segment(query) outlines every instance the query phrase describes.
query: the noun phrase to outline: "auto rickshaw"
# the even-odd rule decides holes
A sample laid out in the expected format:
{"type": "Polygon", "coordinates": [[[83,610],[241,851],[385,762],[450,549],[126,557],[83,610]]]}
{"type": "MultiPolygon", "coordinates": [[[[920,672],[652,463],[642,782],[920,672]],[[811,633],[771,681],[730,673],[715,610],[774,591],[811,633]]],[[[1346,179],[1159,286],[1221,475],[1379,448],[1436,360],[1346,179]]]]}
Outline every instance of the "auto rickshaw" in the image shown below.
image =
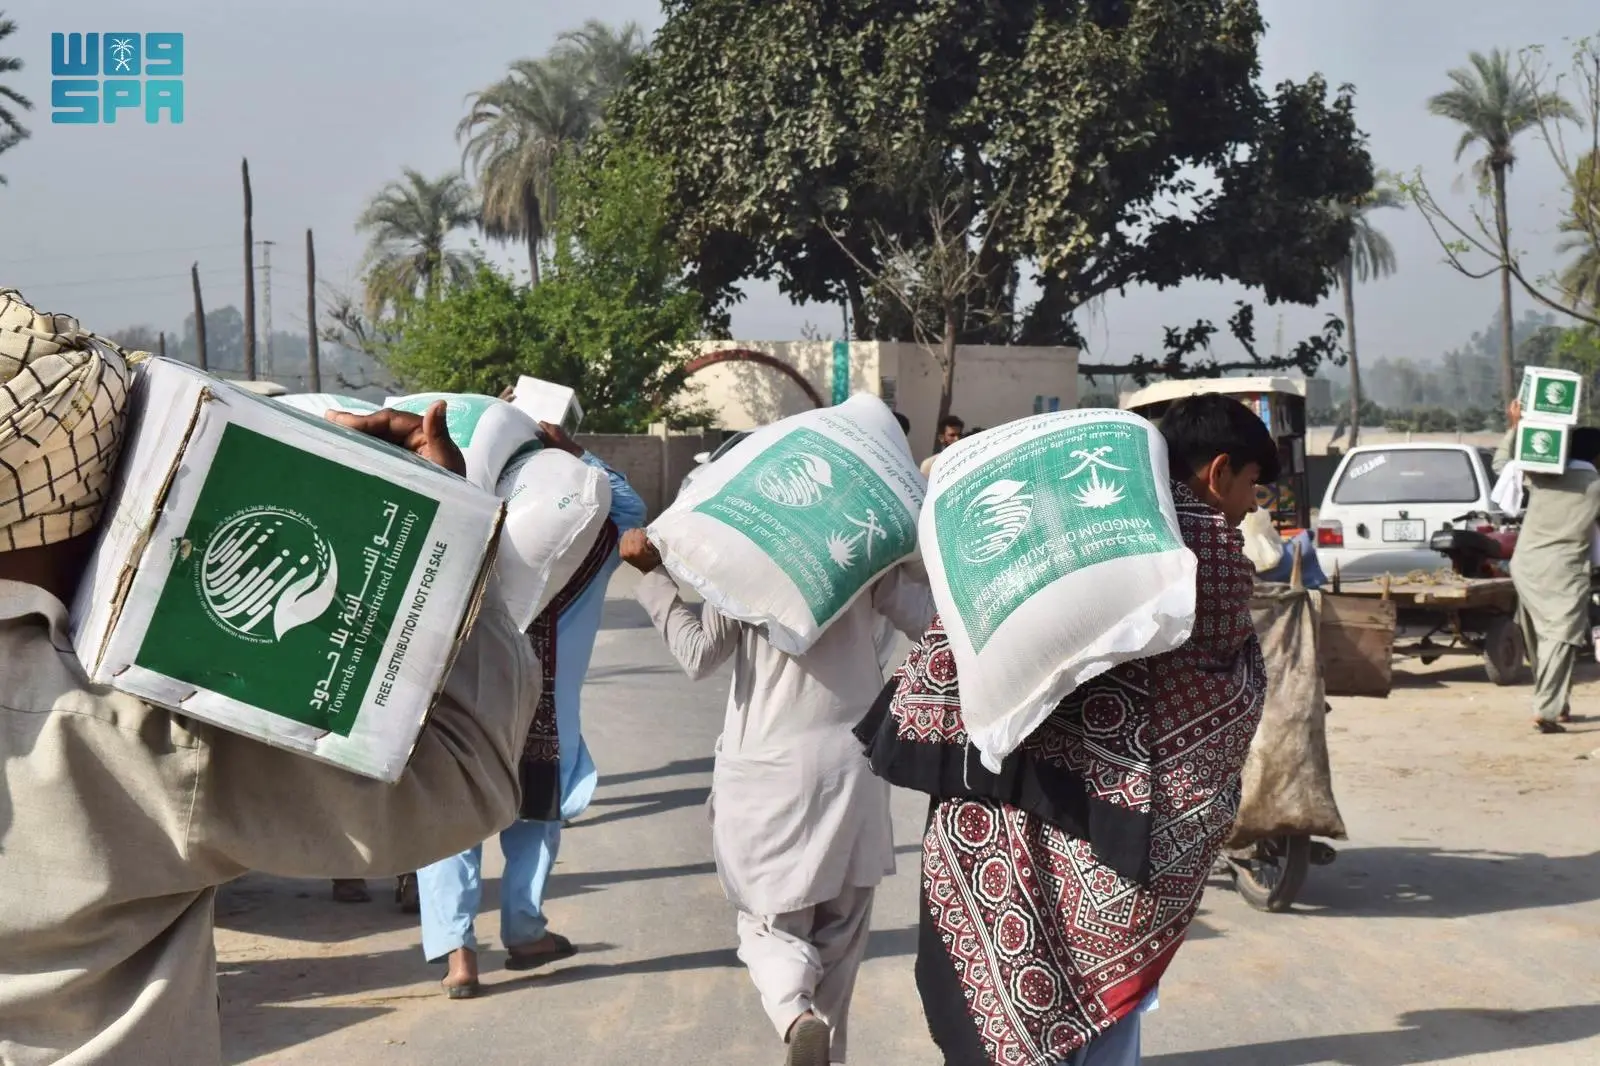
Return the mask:
{"type": "Polygon", "coordinates": [[[1156,423],[1175,401],[1202,393],[1227,393],[1257,413],[1278,445],[1281,475],[1275,484],[1258,486],[1257,505],[1270,512],[1279,534],[1287,541],[1310,527],[1311,507],[1306,458],[1306,382],[1286,377],[1242,377],[1206,379],[1183,379],[1156,383],[1127,396],[1120,406],[1156,423]]]}

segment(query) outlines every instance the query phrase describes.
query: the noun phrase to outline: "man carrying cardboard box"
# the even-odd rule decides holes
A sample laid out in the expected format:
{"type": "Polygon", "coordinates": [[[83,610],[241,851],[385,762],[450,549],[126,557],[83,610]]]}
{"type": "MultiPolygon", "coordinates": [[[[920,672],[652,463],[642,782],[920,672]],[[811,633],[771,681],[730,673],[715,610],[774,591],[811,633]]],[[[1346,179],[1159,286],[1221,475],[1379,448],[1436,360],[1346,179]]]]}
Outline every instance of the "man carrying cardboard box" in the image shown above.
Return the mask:
{"type": "MultiPolygon", "coordinates": [[[[1590,634],[1588,606],[1591,592],[1591,544],[1600,515],[1600,476],[1594,463],[1600,459],[1600,429],[1580,426],[1572,432],[1565,472],[1558,474],[1527,473],[1528,503],[1511,563],[1511,572],[1518,596],[1518,619],[1534,674],[1534,727],[1546,735],[1565,732],[1564,722],[1570,720],[1570,697],[1575,656],[1590,634]]],[[[1509,466],[1523,412],[1519,401],[1508,407],[1508,429],[1494,459],[1494,472],[1499,475],[1509,466]]]]}
{"type": "MultiPolygon", "coordinates": [[[[299,878],[398,873],[454,853],[511,823],[518,809],[518,757],[536,710],[540,671],[529,646],[492,594],[485,602],[403,776],[392,786],[199,723],[88,682],[67,636],[67,608],[90,555],[122,441],[129,372],[120,350],[89,334],[70,317],[37,313],[15,290],[0,289],[0,900],[0,1061],[12,1066],[94,1061],[99,1066],[218,1063],[221,1057],[213,933],[214,889],[251,869],[299,878]]],[[[388,412],[339,420],[459,473],[465,468],[437,407],[424,417],[388,412]]]]}

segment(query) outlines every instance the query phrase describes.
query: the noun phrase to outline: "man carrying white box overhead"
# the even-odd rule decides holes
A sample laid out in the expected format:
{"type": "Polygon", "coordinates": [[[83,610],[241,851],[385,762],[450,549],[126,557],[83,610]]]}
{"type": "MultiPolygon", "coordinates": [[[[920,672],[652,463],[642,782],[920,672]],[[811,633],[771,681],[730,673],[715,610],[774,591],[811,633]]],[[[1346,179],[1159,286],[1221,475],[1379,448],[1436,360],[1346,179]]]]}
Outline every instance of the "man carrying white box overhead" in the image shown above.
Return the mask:
{"type": "MultiPolygon", "coordinates": [[[[1600,515],[1600,476],[1594,464],[1600,459],[1600,428],[1580,427],[1571,430],[1564,473],[1527,473],[1528,503],[1511,563],[1511,572],[1518,596],[1518,619],[1534,674],[1534,727],[1544,733],[1565,733],[1563,722],[1570,720],[1570,699],[1574,658],[1588,637],[1591,581],[1591,545],[1600,515]]],[[[1494,470],[1499,475],[1512,463],[1523,415],[1521,402],[1513,402],[1508,409],[1508,430],[1495,456],[1494,470]]]]}
{"type": "MultiPolygon", "coordinates": [[[[68,638],[67,609],[93,549],[123,438],[130,373],[125,353],[66,316],[38,313],[14,290],[0,289],[0,896],[7,904],[0,918],[0,1061],[12,1066],[83,1062],[114,1066],[168,1062],[201,1065],[221,1062],[213,925],[215,887],[253,868],[293,878],[398,874],[460,850],[509,824],[518,812],[517,758],[536,709],[540,670],[527,641],[490,594],[399,781],[390,785],[185,718],[89,682],[68,638]]],[[[463,459],[445,433],[442,405],[424,417],[391,412],[340,421],[460,473],[463,459]]]]}

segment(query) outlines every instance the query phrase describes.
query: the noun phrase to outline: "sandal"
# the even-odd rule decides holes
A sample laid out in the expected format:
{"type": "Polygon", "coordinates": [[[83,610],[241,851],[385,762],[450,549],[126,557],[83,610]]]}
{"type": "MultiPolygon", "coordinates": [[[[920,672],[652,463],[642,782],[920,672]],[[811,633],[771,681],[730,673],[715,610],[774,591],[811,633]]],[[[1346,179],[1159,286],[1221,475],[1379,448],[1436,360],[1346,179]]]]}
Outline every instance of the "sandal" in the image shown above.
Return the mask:
{"type": "Polygon", "coordinates": [[[505,969],[513,971],[529,971],[570,958],[577,954],[577,948],[564,936],[550,932],[547,937],[554,945],[553,950],[519,952],[515,947],[508,947],[508,957],[504,965],[505,969]]]}
{"type": "Polygon", "coordinates": [[[402,913],[409,914],[420,914],[420,900],[417,876],[414,872],[401,875],[396,880],[395,901],[402,913]]]}
{"type": "Polygon", "coordinates": [[[370,902],[371,897],[365,880],[360,878],[352,879],[332,879],[331,895],[334,902],[351,904],[370,902]]]}
{"type": "Polygon", "coordinates": [[[480,994],[482,987],[478,979],[467,983],[455,985],[443,984],[448,1000],[462,1000],[475,998],[480,994]]]}
{"type": "Polygon", "coordinates": [[[1539,719],[1535,721],[1535,728],[1541,733],[1547,735],[1568,733],[1567,729],[1557,721],[1539,719]]]}

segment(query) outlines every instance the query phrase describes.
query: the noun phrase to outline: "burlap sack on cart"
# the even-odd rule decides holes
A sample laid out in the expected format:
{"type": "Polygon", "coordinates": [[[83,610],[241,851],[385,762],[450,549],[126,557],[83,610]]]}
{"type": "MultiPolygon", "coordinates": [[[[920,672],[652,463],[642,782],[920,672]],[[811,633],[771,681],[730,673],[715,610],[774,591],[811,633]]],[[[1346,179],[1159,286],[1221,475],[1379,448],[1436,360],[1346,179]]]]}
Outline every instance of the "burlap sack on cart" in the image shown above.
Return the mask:
{"type": "Polygon", "coordinates": [[[1261,642],[1268,680],[1264,712],[1244,767],[1240,807],[1228,848],[1242,848],[1263,839],[1286,835],[1306,835],[1344,840],[1347,833],[1333,794],[1325,724],[1326,708],[1325,689],[1317,655],[1322,610],[1320,593],[1281,585],[1258,585],[1251,604],[1254,627],[1261,642]]]}

